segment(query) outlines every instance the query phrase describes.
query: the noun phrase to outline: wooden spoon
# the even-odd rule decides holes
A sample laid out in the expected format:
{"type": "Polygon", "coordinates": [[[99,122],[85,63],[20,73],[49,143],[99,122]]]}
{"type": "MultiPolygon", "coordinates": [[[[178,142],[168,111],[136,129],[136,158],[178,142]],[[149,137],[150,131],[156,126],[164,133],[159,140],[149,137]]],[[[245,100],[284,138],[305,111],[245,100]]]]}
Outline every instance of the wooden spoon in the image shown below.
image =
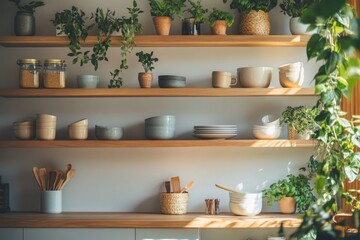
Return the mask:
{"type": "Polygon", "coordinates": [[[60,190],[62,190],[70,179],[75,175],[75,170],[73,169],[71,169],[67,172],[65,181],[62,183],[60,190]]]}
{"type": "Polygon", "coordinates": [[[224,190],[231,192],[237,193],[241,193],[241,192],[232,188],[225,186],[221,184],[215,184],[215,186],[224,190]]]}
{"type": "Polygon", "coordinates": [[[171,182],[172,192],[177,193],[179,193],[181,189],[180,188],[180,179],[177,175],[176,177],[172,177],[171,180],[171,182]]]}
{"type": "Polygon", "coordinates": [[[181,189],[180,193],[182,193],[186,191],[192,187],[194,183],[194,181],[191,181],[187,183],[184,187],[184,188],[181,189]]]}
{"type": "Polygon", "coordinates": [[[56,190],[57,190],[58,184],[59,186],[59,181],[62,179],[63,175],[63,174],[62,170],[58,169],[56,171],[56,175],[55,180],[53,184],[53,189],[56,190]]]}
{"type": "Polygon", "coordinates": [[[39,177],[41,184],[42,187],[41,187],[43,191],[46,191],[47,182],[46,181],[46,169],[44,168],[40,168],[39,171],[39,177]]]}
{"type": "Polygon", "coordinates": [[[39,177],[39,169],[37,167],[33,167],[33,173],[36,180],[40,188],[41,189],[42,189],[42,185],[40,180],[39,177]]]}

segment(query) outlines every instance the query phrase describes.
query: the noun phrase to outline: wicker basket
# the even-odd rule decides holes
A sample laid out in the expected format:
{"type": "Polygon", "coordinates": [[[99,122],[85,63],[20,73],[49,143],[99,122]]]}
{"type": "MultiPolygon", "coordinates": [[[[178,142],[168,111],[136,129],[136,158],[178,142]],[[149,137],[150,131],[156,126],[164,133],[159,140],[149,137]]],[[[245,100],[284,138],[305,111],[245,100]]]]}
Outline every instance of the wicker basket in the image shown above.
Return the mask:
{"type": "Polygon", "coordinates": [[[297,133],[295,129],[293,128],[288,127],[288,139],[297,139],[297,133]]]}
{"type": "Polygon", "coordinates": [[[164,214],[172,214],[176,215],[181,214],[185,214],[187,213],[188,205],[188,193],[186,192],[184,193],[161,193],[160,196],[160,203],[161,213],[164,214]]]}
{"type": "Polygon", "coordinates": [[[259,11],[252,10],[248,13],[246,13],[240,12],[239,25],[239,33],[242,35],[269,35],[270,33],[270,24],[269,15],[268,13],[261,10],[259,11]]]}
{"type": "Polygon", "coordinates": [[[288,126],[288,139],[294,139],[307,140],[311,139],[311,134],[309,133],[302,133],[304,134],[297,133],[295,129],[293,128],[289,128],[288,126]]]}

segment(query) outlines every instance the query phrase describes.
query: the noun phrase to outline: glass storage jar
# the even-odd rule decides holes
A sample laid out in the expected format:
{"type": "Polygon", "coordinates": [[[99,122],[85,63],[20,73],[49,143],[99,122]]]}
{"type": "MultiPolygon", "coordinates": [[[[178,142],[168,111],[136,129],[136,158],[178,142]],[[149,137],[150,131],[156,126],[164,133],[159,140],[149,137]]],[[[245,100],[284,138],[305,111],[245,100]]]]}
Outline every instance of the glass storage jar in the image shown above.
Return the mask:
{"type": "Polygon", "coordinates": [[[40,60],[34,59],[19,59],[18,58],[17,63],[19,66],[19,87],[22,88],[39,88],[40,76],[41,68],[42,66],[40,60]]]}
{"type": "Polygon", "coordinates": [[[57,59],[48,59],[44,61],[43,78],[45,88],[65,88],[66,78],[66,65],[65,60],[57,59]]]}

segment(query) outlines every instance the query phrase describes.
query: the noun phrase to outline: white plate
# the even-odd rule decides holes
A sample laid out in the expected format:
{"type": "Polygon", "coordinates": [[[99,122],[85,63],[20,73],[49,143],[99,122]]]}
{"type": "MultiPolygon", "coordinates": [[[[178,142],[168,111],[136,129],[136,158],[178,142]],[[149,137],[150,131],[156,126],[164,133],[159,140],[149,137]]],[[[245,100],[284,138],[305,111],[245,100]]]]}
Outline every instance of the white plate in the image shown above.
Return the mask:
{"type": "Polygon", "coordinates": [[[237,125],[200,125],[199,126],[195,126],[193,127],[197,129],[204,128],[237,128],[237,125]]]}
{"type": "Polygon", "coordinates": [[[225,139],[232,138],[237,136],[237,134],[193,134],[194,137],[202,139],[225,139]]]}
{"type": "Polygon", "coordinates": [[[238,132],[235,130],[228,130],[230,131],[223,130],[215,131],[217,130],[211,131],[208,130],[204,131],[200,130],[197,130],[193,131],[193,133],[200,134],[234,134],[238,132]]]}

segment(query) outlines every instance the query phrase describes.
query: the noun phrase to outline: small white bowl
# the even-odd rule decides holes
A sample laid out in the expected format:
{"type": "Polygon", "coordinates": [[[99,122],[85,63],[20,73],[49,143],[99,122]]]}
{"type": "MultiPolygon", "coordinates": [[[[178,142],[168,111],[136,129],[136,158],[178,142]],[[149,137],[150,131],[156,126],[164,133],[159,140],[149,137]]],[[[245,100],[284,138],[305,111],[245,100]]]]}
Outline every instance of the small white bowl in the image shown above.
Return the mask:
{"type": "Polygon", "coordinates": [[[267,140],[276,139],[280,137],[281,131],[281,127],[274,125],[264,126],[254,125],[253,130],[253,134],[256,139],[262,139],[267,140]]]}
{"type": "Polygon", "coordinates": [[[280,119],[278,115],[273,114],[269,114],[264,116],[261,118],[261,121],[264,126],[274,125],[279,126],[280,124],[280,119]]]}
{"type": "Polygon", "coordinates": [[[293,62],[295,63],[290,63],[282,65],[278,67],[280,71],[281,70],[287,70],[295,68],[303,67],[303,63],[301,62],[293,62]]]}

